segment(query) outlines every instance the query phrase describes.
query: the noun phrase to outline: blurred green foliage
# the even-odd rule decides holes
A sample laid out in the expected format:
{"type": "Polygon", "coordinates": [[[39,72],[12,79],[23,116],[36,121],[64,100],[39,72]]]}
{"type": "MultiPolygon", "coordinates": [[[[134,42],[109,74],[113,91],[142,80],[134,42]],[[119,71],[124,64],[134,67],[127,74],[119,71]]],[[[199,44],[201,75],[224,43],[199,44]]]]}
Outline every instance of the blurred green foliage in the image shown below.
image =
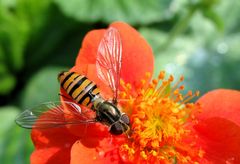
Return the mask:
{"type": "Polygon", "coordinates": [[[216,88],[225,88],[240,89],[240,28],[240,1],[235,2],[219,0],[131,0],[118,0],[114,1],[104,0],[95,1],[91,0],[43,0],[39,1],[31,0],[0,0],[0,117],[1,121],[0,128],[0,163],[29,163],[29,157],[33,148],[28,131],[17,127],[14,123],[14,118],[20,111],[46,101],[57,100],[59,87],[56,77],[59,71],[72,67],[84,36],[89,30],[106,27],[112,22],[118,20],[125,21],[138,29],[151,45],[155,55],[155,77],[162,68],[177,77],[184,73],[186,89],[199,90],[203,93],[216,88]]]}

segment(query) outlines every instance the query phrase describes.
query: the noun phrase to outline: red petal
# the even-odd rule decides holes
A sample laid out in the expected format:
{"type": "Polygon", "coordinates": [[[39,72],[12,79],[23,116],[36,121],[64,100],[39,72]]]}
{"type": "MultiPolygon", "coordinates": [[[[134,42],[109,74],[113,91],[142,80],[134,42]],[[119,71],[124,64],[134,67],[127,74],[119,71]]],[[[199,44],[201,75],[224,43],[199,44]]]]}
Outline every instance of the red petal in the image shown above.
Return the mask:
{"type": "Polygon", "coordinates": [[[86,124],[72,125],[68,125],[67,127],[69,131],[70,132],[75,135],[79,137],[79,138],[90,137],[105,137],[109,135],[110,134],[107,126],[103,125],[99,123],[89,123],[91,124],[86,124]]]}
{"type": "MultiPolygon", "coordinates": [[[[121,78],[126,82],[128,82],[135,86],[139,84],[141,79],[144,78],[146,72],[153,73],[153,58],[152,49],[140,34],[133,28],[127,24],[122,22],[115,22],[109,26],[114,27],[119,30],[121,36],[123,48],[121,78]]],[[[88,33],[84,39],[83,43],[76,61],[76,65],[77,69],[81,70],[82,65],[87,64],[95,64],[96,60],[96,56],[99,43],[102,38],[104,34],[105,30],[95,30],[88,33]]],[[[96,80],[96,72],[91,73],[94,76],[87,76],[92,80],[94,79],[98,85],[98,80],[96,80]]]]}
{"type": "Polygon", "coordinates": [[[121,77],[125,82],[129,82],[131,84],[135,85],[139,84],[140,80],[144,77],[146,72],[150,72],[152,75],[154,64],[154,59],[152,50],[150,46],[146,41],[135,29],[128,25],[124,23],[120,22],[116,22],[112,24],[111,25],[111,26],[117,28],[119,31],[122,39],[123,47],[122,68],[121,73],[121,77]]]}
{"type": "Polygon", "coordinates": [[[35,130],[37,129],[32,130],[31,137],[36,149],[33,153],[31,157],[31,163],[36,164],[41,164],[50,163],[48,164],[56,163],[60,163],[61,160],[63,164],[64,163],[69,163],[70,159],[70,149],[72,145],[77,139],[77,137],[73,135],[64,127],[60,128],[55,128],[40,130],[35,130]]]}
{"type": "Polygon", "coordinates": [[[205,119],[213,117],[219,117],[227,119],[235,123],[239,126],[240,126],[240,92],[235,90],[220,89],[209,92],[200,98],[197,102],[199,102],[202,106],[202,113],[198,114],[197,117],[199,119],[205,119]]]}
{"type": "Polygon", "coordinates": [[[202,111],[200,114],[196,114],[196,117],[200,122],[194,127],[197,132],[199,136],[200,143],[201,143],[206,153],[206,158],[210,161],[216,163],[240,163],[240,102],[240,92],[238,91],[222,89],[218,89],[210,92],[201,97],[198,101],[202,106],[202,111]]]}
{"type": "MultiPolygon", "coordinates": [[[[120,157],[118,151],[118,147],[121,143],[123,141],[115,141],[115,140],[114,136],[113,138],[104,138],[102,139],[97,147],[93,147],[85,146],[81,141],[77,141],[73,146],[71,152],[71,164],[79,164],[80,162],[83,163],[92,164],[90,163],[98,164],[119,163],[120,161],[120,157]]],[[[88,138],[86,139],[90,142],[95,142],[96,138],[88,138]]],[[[99,140],[96,141],[99,142],[99,140]]]]}
{"type": "Polygon", "coordinates": [[[31,164],[47,164],[49,159],[61,149],[59,148],[54,147],[52,148],[41,149],[33,152],[30,158],[31,162],[31,164]]]}
{"type": "Polygon", "coordinates": [[[80,65],[85,64],[95,64],[96,62],[96,57],[98,46],[106,30],[104,29],[100,29],[102,30],[93,30],[87,33],[83,40],[82,45],[82,46],[79,53],[77,57],[75,66],[79,67],[79,68],[83,67],[80,65]]]}
{"type": "Polygon", "coordinates": [[[205,152],[205,158],[214,163],[240,163],[240,127],[234,123],[225,119],[221,118],[215,118],[217,117],[213,118],[210,118],[200,122],[195,128],[200,138],[200,142],[205,152]]]}
{"type": "Polygon", "coordinates": [[[67,145],[72,145],[78,138],[70,133],[69,132],[66,127],[63,127],[61,128],[40,129],[33,129],[31,135],[32,140],[35,146],[35,148],[40,149],[38,148],[55,147],[64,147],[67,145]],[[65,137],[62,137],[63,136],[65,137]]]}
{"type": "Polygon", "coordinates": [[[50,148],[40,149],[33,152],[30,158],[31,164],[65,164],[70,163],[70,148],[65,148],[65,149],[57,147],[52,147],[50,148]]]}

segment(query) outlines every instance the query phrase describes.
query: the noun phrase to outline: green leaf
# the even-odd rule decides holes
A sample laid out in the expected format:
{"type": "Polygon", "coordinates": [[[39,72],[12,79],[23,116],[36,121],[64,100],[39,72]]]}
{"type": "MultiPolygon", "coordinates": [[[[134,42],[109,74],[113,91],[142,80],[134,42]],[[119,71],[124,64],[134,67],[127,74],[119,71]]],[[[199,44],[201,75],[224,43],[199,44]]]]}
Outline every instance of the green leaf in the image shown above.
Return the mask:
{"type": "Polygon", "coordinates": [[[15,7],[16,5],[16,0],[1,0],[2,5],[6,7],[15,7]]]}
{"type": "MultiPolygon", "coordinates": [[[[4,107],[0,107],[0,118],[1,122],[0,127],[0,137],[1,135],[0,139],[2,139],[4,134],[6,133],[9,128],[11,128],[11,127],[14,122],[14,120],[17,114],[19,113],[18,108],[11,106],[8,106],[4,107]]],[[[0,150],[2,150],[1,148],[0,150]]]]}
{"type": "MultiPolygon", "coordinates": [[[[230,60],[235,61],[234,63],[240,60],[240,54],[239,56],[240,49],[239,45],[240,37],[240,32],[235,32],[235,33],[227,35],[222,42],[220,42],[218,47],[217,49],[219,53],[224,54],[226,55],[224,57],[230,60]]],[[[237,72],[239,72],[238,70],[237,72]]],[[[240,65],[239,66],[240,68],[240,65]]]]}
{"type": "Polygon", "coordinates": [[[152,46],[155,57],[154,64],[154,77],[157,77],[160,71],[165,70],[167,74],[171,74],[174,75],[175,82],[179,79],[181,75],[184,75],[185,79],[189,79],[185,81],[181,84],[186,84],[184,92],[186,92],[189,90],[200,90],[201,92],[202,87],[199,87],[199,83],[201,83],[201,80],[199,79],[196,80],[194,72],[190,69],[189,62],[193,62],[191,60],[193,55],[196,54],[195,58],[200,61],[199,63],[195,61],[197,66],[198,65],[203,66],[205,65],[201,65],[201,50],[199,53],[199,43],[201,46],[201,40],[198,40],[192,36],[180,36],[174,40],[174,41],[167,49],[163,50],[162,51],[161,46],[165,39],[166,40],[168,36],[167,33],[162,32],[158,30],[150,28],[141,28],[140,31],[141,33],[146,39],[150,44],[152,46]]]}
{"type": "Polygon", "coordinates": [[[208,91],[217,88],[232,88],[239,89],[240,78],[240,74],[238,70],[240,70],[239,43],[240,33],[236,33],[236,32],[232,35],[222,36],[217,32],[211,31],[214,29],[209,27],[209,22],[201,21],[201,25],[197,31],[193,30],[194,34],[190,35],[183,35],[176,38],[172,44],[164,51],[158,48],[161,47],[161,43],[167,38],[167,34],[155,29],[145,28],[141,28],[140,31],[152,46],[155,56],[155,71],[154,75],[157,76],[160,70],[165,70],[168,74],[173,74],[176,80],[176,82],[180,75],[184,75],[185,79],[183,83],[185,86],[185,92],[188,90],[200,90],[200,93],[203,94],[208,91]],[[206,29],[205,27],[205,23],[207,23],[206,29]]]}
{"type": "Polygon", "coordinates": [[[25,46],[29,29],[26,25],[26,21],[18,17],[9,10],[11,9],[5,8],[1,5],[0,6],[0,10],[3,12],[0,12],[0,42],[4,51],[5,58],[5,62],[8,62],[10,68],[14,70],[19,70],[23,65],[23,54],[24,46],[25,46]]]}
{"type": "Polygon", "coordinates": [[[198,44],[198,40],[192,41],[195,39],[184,36],[181,36],[177,38],[175,38],[174,42],[165,50],[161,49],[162,45],[167,38],[168,37],[167,33],[162,32],[156,29],[150,28],[141,28],[140,31],[141,33],[146,39],[150,44],[153,49],[153,50],[155,57],[155,67],[154,76],[157,76],[158,74],[161,70],[165,70],[169,73],[174,73],[175,77],[176,75],[180,75],[184,72],[184,67],[188,59],[195,50],[198,44]]]}
{"type": "MultiPolygon", "coordinates": [[[[31,43],[29,43],[28,52],[26,55],[26,63],[27,61],[26,69],[29,69],[31,71],[35,71],[31,68],[38,68],[43,66],[44,64],[49,63],[52,65],[56,63],[55,60],[61,60],[63,64],[59,65],[67,65],[65,61],[70,59],[68,58],[73,58],[73,56],[69,55],[67,59],[62,60],[62,57],[66,58],[66,54],[73,54],[77,54],[79,48],[79,44],[83,36],[82,35],[88,33],[86,32],[90,30],[88,26],[84,26],[80,24],[76,24],[76,22],[71,19],[63,17],[56,8],[52,10],[52,14],[53,13],[49,19],[46,25],[40,30],[34,36],[31,43]],[[74,53],[69,53],[69,50],[72,51],[74,47],[75,50],[74,53]],[[75,40],[71,39],[75,36],[75,40]],[[71,48],[68,48],[70,44],[71,48]],[[82,30],[79,30],[79,26],[80,28],[82,30]],[[63,57],[61,55],[64,53],[63,57]]],[[[75,58],[70,62],[74,62],[75,58]]]]}
{"type": "Polygon", "coordinates": [[[236,31],[240,32],[239,31],[240,21],[236,21],[240,19],[240,9],[239,11],[240,5],[240,1],[235,1],[235,3],[229,3],[229,1],[221,1],[220,6],[219,4],[215,10],[217,13],[221,18],[224,24],[225,30],[226,33],[230,33],[236,31]]]}
{"type": "Polygon", "coordinates": [[[30,163],[29,161],[30,155],[33,150],[33,146],[31,142],[30,135],[28,131],[17,126],[14,121],[16,116],[19,112],[18,108],[11,106],[0,107],[0,118],[1,122],[0,127],[0,159],[1,163],[8,164],[6,163],[17,164],[25,164],[30,163]]]}
{"type": "Polygon", "coordinates": [[[9,4],[3,3],[6,1],[0,2],[0,43],[3,47],[5,57],[6,57],[5,61],[8,65],[9,69],[15,72],[21,70],[24,65],[24,56],[26,47],[29,40],[33,34],[39,30],[45,23],[47,18],[49,5],[51,1],[46,0],[38,1],[20,0],[15,2],[17,3],[12,2],[9,4]]]}
{"type": "MultiPolygon", "coordinates": [[[[14,87],[15,87],[16,81],[15,77],[13,75],[5,73],[1,74],[0,73],[1,78],[0,76],[0,95],[5,95],[11,92],[14,87]]],[[[1,65],[0,69],[4,69],[1,65]]]]}
{"type": "Polygon", "coordinates": [[[223,21],[219,15],[214,11],[211,9],[207,10],[206,10],[203,12],[204,16],[211,20],[215,25],[219,31],[223,31],[224,27],[224,25],[223,21]]]}
{"type": "Polygon", "coordinates": [[[15,86],[16,84],[16,80],[14,76],[9,73],[6,63],[4,61],[5,58],[3,52],[1,44],[0,46],[0,95],[5,95],[10,93],[15,86]]]}
{"type": "Polygon", "coordinates": [[[96,1],[92,0],[67,0],[69,1],[61,0],[55,0],[55,3],[58,5],[65,15],[73,18],[80,21],[87,22],[95,22],[102,21],[106,23],[111,23],[111,22],[119,20],[127,22],[131,24],[147,24],[160,21],[164,19],[168,16],[170,16],[166,14],[172,14],[168,10],[172,1],[164,0],[147,0],[149,1],[143,0],[116,0],[112,1],[106,0],[100,0],[96,1]]]}
{"type": "Polygon", "coordinates": [[[4,54],[2,46],[0,44],[0,74],[8,73],[8,70],[5,61],[4,63],[5,56],[4,55],[6,54],[4,54]]]}
{"type": "Polygon", "coordinates": [[[30,79],[21,97],[22,97],[22,104],[21,104],[23,108],[27,108],[40,104],[44,102],[51,101],[58,101],[59,99],[59,95],[58,95],[60,87],[60,86],[57,80],[58,73],[64,70],[65,69],[58,67],[48,67],[41,70],[30,79]]]}

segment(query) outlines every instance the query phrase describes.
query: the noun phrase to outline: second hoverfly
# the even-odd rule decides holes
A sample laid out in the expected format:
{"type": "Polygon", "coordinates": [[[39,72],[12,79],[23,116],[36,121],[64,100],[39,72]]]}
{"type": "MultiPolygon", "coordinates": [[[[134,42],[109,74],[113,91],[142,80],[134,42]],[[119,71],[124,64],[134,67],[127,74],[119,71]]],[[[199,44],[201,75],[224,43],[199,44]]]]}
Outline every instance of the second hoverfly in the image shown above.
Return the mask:
{"type": "Polygon", "coordinates": [[[99,122],[108,126],[111,134],[118,135],[126,132],[129,128],[129,117],[117,107],[117,100],[122,59],[122,44],[120,35],[117,29],[110,27],[106,32],[99,45],[96,57],[97,77],[110,87],[113,93],[113,98],[110,102],[104,99],[95,83],[87,78],[87,75],[82,75],[75,72],[63,72],[59,74],[58,79],[62,88],[75,102],[71,102],[63,101],[58,104],[51,102],[40,105],[32,109],[24,111],[17,117],[16,121],[21,127],[28,128],[47,128],[70,124],[83,124],[99,122]],[[81,105],[86,107],[95,112],[94,117],[91,117],[83,112],[80,107],[81,105]]]}

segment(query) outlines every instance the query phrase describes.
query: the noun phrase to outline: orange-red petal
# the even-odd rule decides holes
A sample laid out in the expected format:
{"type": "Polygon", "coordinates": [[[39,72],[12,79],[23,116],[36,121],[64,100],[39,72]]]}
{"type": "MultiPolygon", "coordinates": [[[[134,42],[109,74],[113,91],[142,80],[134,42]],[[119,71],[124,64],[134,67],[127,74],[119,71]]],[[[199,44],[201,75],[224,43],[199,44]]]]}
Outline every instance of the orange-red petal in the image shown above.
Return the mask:
{"type": "Polygon", "coordinates": [[[70,153],[71,147],[73,144],[78,138],[70,133],[69,132],[65,127],[60,128],[42,129],[41,130],[37,129],[33,129],[31,135],[33,143],[34,143],[35,149],[31,156],[31,163],[34,164],[44,164],[65,163],[69,163],[70,159],[70,153]]]}
{"type": "Polygon", "coordinates": [[[92,123],[88,124],[84,124],[74,125],[69,125],[67,126],[68,130],[68,131],[77,136],[80,138],[97,137],[105,137],[109,135],[109,131],[107,126],[103,125],[100,123],[92,123]]]}
{"type": "Polygon", "coordinates": [[[209,161],[215,163],[240,163],[240,127],[231,121],[228,120],[223,118],[217,117],[212,117],[214,118],[209,118],[199,122],[199,124],[194,127],[197,132],[199,136],[199,141],[202,147],[205,152],[205,158],[209,161]]]}
{"type": "MultiPolygon", "coordinates": [[[[98,146],[92,147],[87,146],[82,143],[82,141],[76,141],[72,147],[71,154],[71,164],[85,163],[92,164],[92,163],[97,164],[105,164],[120,163],[120,158],[118,150],[118,146],[122,143],[123,139],[124,138],[119,137],[117,138],[121,140],[114,140],[116,139],[115,137],[111,138],[112,137],[108,138],[104,138],[100,141],[98,146]]],[[[88,137],[89,142],[95,142],[96,138],[92,138],[88,137]]]]}
{"type": "Polygon", "coordinates": [[[47,148],[36,150],[33,152],[30,158],[31,164],[65,164],[70,163],[70,148],[69,148],[52,147],[48,148],[47,148]]]}
{"type": "MultiPolygon", "coordinates": [[[[122,22],[114,22],[109,26],[117,28],[119,32],[122,40],[122,61],[121,78],[126,82],[131,83],[133,87],[139,84],[141,79],[144,78],[145,73],[149,71],[152,75],[153,70],[154,62],[152,50],[148,43],[145,40],[136,30],[127,24],[122,22]]],[[[93,30],[86,35],[83,41],[83,43],[76,61],[75,67],[80,70],[82,69],[81,67],[86,64],[96,64],[96,56],[99,44],[106,30],[93,30]]],[[[97,78],[96,72],[92,72],[92,76],[87,76],[92,80],[93,78],[98,85],[99,81],[95,78],[97,78]]]]}
{"type": "Polygon", "coordinates": [[[240,92],[238,91],[222,89],[218,89],[210,92],[201,97],[198,101],[202,107],[202,111],[200,114],[196,114],[196,119],[197,117],[199,123],[194,127],[199,136],[199,140],[205,152],[205,157],[210,161],[214,163],[240,163],[240,102],[240,92]]]}
{"type": "Polygon", "coordinates": [[[214,90],[207,93],[198,100],[197,102],[201,104],[203,108],[201,113],[197,115],[198,119],[205,119],[213,117],[221,117],[233,122],[239,126],[240,126],[240,91],[227,89],[217,89],[219,90],[214,90]]]}
{"type": "Polygon", "coordinates": [[[44,148],[49,147],[65,147],[68,145],[70,145],[71,146],[78,138],[74,135],[70,133],[69,132],[66,127],[62,127],[60,128],[42,129],[33,129],[31,135],[32,140],[36,149],[44,148]]]}

